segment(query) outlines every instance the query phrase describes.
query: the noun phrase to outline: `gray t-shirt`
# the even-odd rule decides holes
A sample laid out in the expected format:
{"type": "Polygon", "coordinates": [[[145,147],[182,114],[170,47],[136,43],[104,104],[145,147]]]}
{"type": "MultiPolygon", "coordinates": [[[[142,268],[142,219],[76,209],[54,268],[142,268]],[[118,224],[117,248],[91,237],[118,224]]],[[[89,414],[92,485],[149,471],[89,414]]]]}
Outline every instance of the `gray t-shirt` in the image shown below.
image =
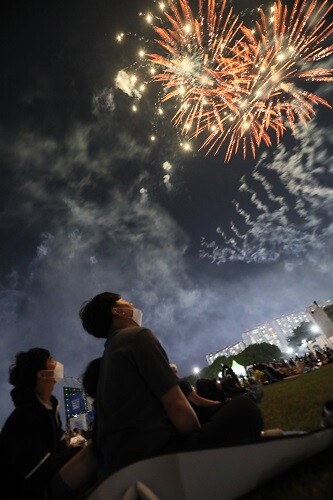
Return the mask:
{"type": "Polygon", "coordinates": [[[102,359],[96,401],[96,421],[95,425],[97,450],[101,467],[105,474],[115,471],[132,462],[168,451],[174,451],[177,440],[177,433],[168,418],[160,399],[169,389],[178,384],[178,379],[170,368],[168,357],[158,340],[149,329],[138,327],[131,327],[111,334],[105,344],[105,350],[102,359]]]}

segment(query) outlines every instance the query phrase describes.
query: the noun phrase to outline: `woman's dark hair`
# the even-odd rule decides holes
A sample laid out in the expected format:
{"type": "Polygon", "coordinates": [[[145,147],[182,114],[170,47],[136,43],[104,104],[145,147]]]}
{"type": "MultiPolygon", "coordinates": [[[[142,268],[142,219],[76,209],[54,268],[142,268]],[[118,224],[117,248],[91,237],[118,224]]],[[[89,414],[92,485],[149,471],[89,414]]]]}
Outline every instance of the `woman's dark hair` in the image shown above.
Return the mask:
{"type": "Polygon", "coordinates": [[[103,292],[83,304],[79,312],[79,315],[84,329],[96,338],[106,338],[113,323],[111,309],[121,297],[119,294],[108,292],[103,292]]]}
{"type": "Polygon", "coordinates": [[[82,376],[82,384],[83,388],[89,397],[96,399],[97,388],[100,369],[100,365],[101,363],[102,357],[98,357],[89,362],[82,376]]]}
{"type": "Polygon", "coordinates": [[[18,352],[15,356],[15,362],[9,368],[9,383],[18,389],[30,390],[34,390],[36,383],[36,376],[39,371],[47,368],[47,361],[50,357],[50,353],[47,349],[35,347],[25,352],[18,352]]]}

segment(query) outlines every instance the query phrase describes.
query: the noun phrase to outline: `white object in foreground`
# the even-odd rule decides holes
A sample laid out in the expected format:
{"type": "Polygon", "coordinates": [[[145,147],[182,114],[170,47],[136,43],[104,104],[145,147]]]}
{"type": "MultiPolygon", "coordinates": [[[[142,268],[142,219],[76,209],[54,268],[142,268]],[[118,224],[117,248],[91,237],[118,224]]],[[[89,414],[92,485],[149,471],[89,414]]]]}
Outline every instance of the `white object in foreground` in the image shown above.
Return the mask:
{"type": "Polygon", "coordinates": [[[226,500],[231,500],[247,493],[296,464],[320,452],[333,445],[333,427],[308,433],[290,432],[281,437],[267,437],[256,443],[203,450],[177,453],[155,457],[132,464],[109,476],[89,495],[88,500],[125,500],[129,498],[138,498],[136,495],[132,496],[132,492],[139,488],[145,487],[147,493],[139,498],[164,500],[200,500],[204,498],[226,500]]]}

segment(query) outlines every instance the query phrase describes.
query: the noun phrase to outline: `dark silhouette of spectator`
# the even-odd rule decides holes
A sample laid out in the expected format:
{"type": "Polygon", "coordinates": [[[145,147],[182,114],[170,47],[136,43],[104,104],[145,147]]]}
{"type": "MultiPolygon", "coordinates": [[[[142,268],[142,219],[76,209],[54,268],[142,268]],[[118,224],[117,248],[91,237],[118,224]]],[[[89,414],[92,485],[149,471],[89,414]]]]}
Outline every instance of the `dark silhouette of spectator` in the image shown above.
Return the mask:
{"type": "Polygon", "coordinates": [[[190,403],[196,413],[201,424],[203,424],[209,420],[215,413],[221,407],[222,403],[220,400],[213,400],[202,397],[198,394],[196,388],[192,386],[189,382],[181,378],[179,374],[178,367],[174,364],[170,364],[170,366],[173,371],[179,379],[179,386],[186,397],[190,403]]]}
{"type": "Polygon", "coordinates": [[[223,403],[227,398],[226,394],[224,393],[219,380],[203,378],[199,378],[196,382],[196,390],[199,396],[203,397],[208,399],[217,400],[223,403]]]}
{"type": "Polygon", "coordinates": [[[98,380],[100,368],[102,357],[98,357],[89,362],[82,376],[82,384],[83,388],[86,393],[92,400],[96,399],[98,380]]]}
{"type": "Polygon", "coordinates": [[[261,364],[257,364],[257,368],[264,373],[268,382],[268,383],[272,383],[276,382],[285,378],[285,375],[281,373],[275,369],[267,363],[259,363],[261,364]]]}
{"type": "Polygon", "coordinates": [[[96,410],[93,440],[95,444],[99,466],[100,479],[134,462],[154,456],[179,450],[197,449],[237,442],[253,441],[259,439],[263,426],[262,416],[258,407],[250,398],[241,396],[221,408],[207,424],[201,426],[193,409],[179,387],[179,379],[171,370],[168,357],[160,343],[151,330],[141,327],[142,313],[133,304],[114,293],[104,292],[83,304],[80,311],[80,316],[84,330],[98,338],[106,338],[105,347],[101,363],[95,405],[96,410]]]}
{"type": "Polygon", "coordinates": [[[236,397],[243,395],[247,395],[257,403],[261,401],[263,396],[263,392],[260,384],[256,384],[254,380],[250,380],[247,387],[242,387],[238,378],[231,368],[226,365],[223,365],[222,378],[212,380],[203,378],[197,380],[196,387],[197,392],[200,396],[208,398],[214,398],[222,402],[227,402],[236,397]]]}
{"type": "Polygon", "coordinates": [[[324,355],[325,355],[327,359],[327,363],[332,363],[333,361],[333,349],[330,347],[326,345],[324,347],[324,355]]]}
{"type": "Polygon", "coordinates": [[[76,490],[86,486],[85,482],[88,477],[82,483],[80,477],[80,467],[86,459],[90,460],[89,455],[92,450],[87,450],[82,457],[80,448],[73,448],[69,446],[63,429],[58,411],[59,402],[53,394],[54,385],[63,377],[63,365],[54,359],[46,349],[40,348],[33,348],[25,352],[16,353],[15,362],[9,369],[9,382],[15,387],[11,390],[11,395],[15,408],[7,419],[0,433],[0,466],[2,497],[7,500],[26,498],[32,498],[36,500],[44,500],[50,496],[55,499],[60,498],[64,499],[76,497],[76,490]],[[62,476],[62,467],[66,466],[73,480],[67,481],[69,475],[62,476]]]}
{"type": "Polygon", "coordinates": [[[238,378],[232,368],[226,365],[222,365],[221,369],[222,373],[222,377],[220,379],[220,384],[222,393],[224,393],[227,398],[231,398],[240,394],[246,394],[246,389],[242,387],[238,378]]]}
{"type": "Polygon", "coordinates": [[[89,428],[84,435],[87,440],[91,440],[93,436],[93,432],[95,409],[95,401],[97,392],[97,388],[99,375],[101,362],[102,358],[98,357],[90,361],[86,367],[82,375],[82,385],[84,390],[86,394],[91,400],[91,404],[92,412],[91,417],[90,415],[91,420],[89,424],[89,428]]]}

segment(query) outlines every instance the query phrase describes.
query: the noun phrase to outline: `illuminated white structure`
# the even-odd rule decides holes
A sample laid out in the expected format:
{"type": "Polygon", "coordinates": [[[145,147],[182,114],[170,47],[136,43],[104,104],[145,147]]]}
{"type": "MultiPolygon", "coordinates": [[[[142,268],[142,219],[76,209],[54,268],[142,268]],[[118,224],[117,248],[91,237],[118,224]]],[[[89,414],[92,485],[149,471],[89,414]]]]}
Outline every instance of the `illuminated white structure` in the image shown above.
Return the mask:
{"type": "Polygon", "coordinates": [[[238,354],[239,353],[244,350],[246,346],[243,342],[239,342],[239,343],[234,344],[221,349],[215,352],[206,355],[206,358],[209,365],[211,365],[218,357],[223,356],[227,357],[238,354]]]}
{"type": "Polygon", "coordinates": [[[318,303],[314,302],[311,306],[306,307],[304,311],[293,312],[272,320],[271,322],[266,322],[259,325],[252,329],[248,330],[242,334],[242,341],[206,355],[207,362],[210,366],[218,357],[223,356],[227,357],[235,355],[242,351],[249,345],[266,342],[279,347],[282,352],[288,352],[288,338],[292,335],[295,328],[299,326],[304,322],[312,322],[318,329],[318,335],[324,333],[327,338],[333,337],[333,323],[328,317],[322,308],[333,304],[332,300],[326,300],[318,303]]]}
{"type": "Polygon", "coordinates": [[[306,310],[308,317],[313,324],[319,329],[319,333],[327,337],[328,338],[333,337],[333,323],[325,312],[324,307],[328,305],[331,305],[331,301],[328,301],[318,304],[315,300],[312,305],[307,307],[306,310]]]}
{"type": "Polygon", "coordinates": [[[246,346],[248,346],[252,344],[256,344],[265,342],[273,345],[277,345],[281,349],[285,348],[283,338],[281,339],[278,332],[271,323],[266,322],[266,323],[261,324],[254,328],[255,329],[248,330],[241,335],[246,346]]]}
{"type": "Polygon", "coordinates": [[[287,347],[288,344],[287,341],[292,334],[293,334],[294,330],[304,322],[309,322],[309,319],[305,311],[298,312],[294,312],[275,319],[272,322],[281,339],[283,346],[287,347]]]}

